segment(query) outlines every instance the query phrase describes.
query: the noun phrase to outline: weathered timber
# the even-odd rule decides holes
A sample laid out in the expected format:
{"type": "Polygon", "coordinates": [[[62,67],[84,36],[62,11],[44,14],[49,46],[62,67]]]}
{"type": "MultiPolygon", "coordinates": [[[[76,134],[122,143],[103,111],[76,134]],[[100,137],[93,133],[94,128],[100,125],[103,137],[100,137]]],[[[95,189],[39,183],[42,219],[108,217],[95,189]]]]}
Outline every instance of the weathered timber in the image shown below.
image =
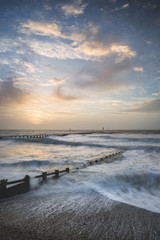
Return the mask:
{"type": "Polygon", "coordinates": [[[60,172],[61,173],[66,173],[64,172],[68,173],[70,170],[71,169],[67,168],[63,170],[55,170],[55,171],[50,173],[44,172],[41,173],[43,174],[35,176],[35,178],[41,178],[41,176],[43,180],[47,180],[47,176],[55,175],[55,177],[59,177],[60,172]]]}
{"type": "Polygon", "coordinates": [[[27,174],[24,178],[19,180],[7,182],[9,181],[6,179],[1,180],[0,183],[0,199],[6,198],[9,197],[23,193],[25,193],[29,191],[30,189],[30,178],[27,174]],[[7,185],[12,185],[16,183],[19,183],[15,185],[10,187],[7,187],[7,185]]]}

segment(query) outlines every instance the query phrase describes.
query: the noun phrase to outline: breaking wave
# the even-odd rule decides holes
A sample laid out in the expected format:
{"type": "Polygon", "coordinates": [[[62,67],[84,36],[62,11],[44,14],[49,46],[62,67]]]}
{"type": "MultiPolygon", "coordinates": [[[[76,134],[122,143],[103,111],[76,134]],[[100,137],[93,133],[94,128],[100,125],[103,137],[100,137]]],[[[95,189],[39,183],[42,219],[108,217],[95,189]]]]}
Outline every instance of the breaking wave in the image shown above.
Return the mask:
{"type": "Polygon", "coordinates": [[[49,161],[45,160],[44,161],[42,160],[43,161],[37,160],[33,160],[29,161],[22,161],[11,163],[0,163],[0,167],[45,167],[53,165],[53,163],[49,161]]]}

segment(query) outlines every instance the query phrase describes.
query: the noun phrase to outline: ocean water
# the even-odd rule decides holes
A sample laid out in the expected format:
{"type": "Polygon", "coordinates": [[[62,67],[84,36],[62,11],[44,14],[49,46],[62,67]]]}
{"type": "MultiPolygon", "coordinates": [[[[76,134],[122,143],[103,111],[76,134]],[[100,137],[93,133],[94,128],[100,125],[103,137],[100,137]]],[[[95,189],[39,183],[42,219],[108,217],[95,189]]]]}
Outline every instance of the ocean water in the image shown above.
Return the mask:
{"type": "Polygon", "coordinates": [[[95,192],[106,197],[106,201],[111,200],[128,204],[154,212],[160,213],[160,132],[156,131],[111,131],[90,133],[82,131],[73,132],[61,131],[46,131],[0,131],[0,148],[0,179],[16,180],[21,178],[26,175],[30,175],[32,189],[39,185],[38,180],[33,177],[44,171],[51,172],[57,169],[64,169],[68,166],[71,170],[70,174],[66,174],[57,181],[53,180],[35,190],[33,194],[43,194],[65,192],[95,192]],[[36,138],[12,138],[9,136],[26,135],[35,135],[40,133],[53,134],[61,133],[64,136],[58,136],[54,135],[46,137],[36,138]],[[118,152],[122,152],[115,157],[97,164],[94,161],[113,153],[118,152]],[[93,161],[95,164],[91,165],[88,162],[93,161]],[[79,167],[78,171],[75,167],[79,167]]]}

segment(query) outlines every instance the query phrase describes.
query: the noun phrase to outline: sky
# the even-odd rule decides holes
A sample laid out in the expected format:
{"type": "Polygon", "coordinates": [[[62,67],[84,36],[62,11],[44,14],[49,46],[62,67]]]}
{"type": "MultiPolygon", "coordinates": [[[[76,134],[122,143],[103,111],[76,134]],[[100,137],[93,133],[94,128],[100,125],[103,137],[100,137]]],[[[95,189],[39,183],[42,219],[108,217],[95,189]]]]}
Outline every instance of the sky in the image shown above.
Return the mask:
{"type": "Polygon", "coordinates": [[[160,0],[74,0],[70,1],[58,0],[1,0],[0,13],[0,129],[103,129],[156,129],[160,129],[160,0]]]}

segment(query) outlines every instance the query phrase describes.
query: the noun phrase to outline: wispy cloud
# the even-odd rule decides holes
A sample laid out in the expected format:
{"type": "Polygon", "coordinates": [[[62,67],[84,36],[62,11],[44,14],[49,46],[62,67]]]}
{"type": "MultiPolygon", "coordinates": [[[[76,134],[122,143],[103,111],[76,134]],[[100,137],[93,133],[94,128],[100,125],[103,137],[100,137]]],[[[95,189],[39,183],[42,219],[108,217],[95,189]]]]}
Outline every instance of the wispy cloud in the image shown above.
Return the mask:
{"type": "Polygon", "coordinates": [[[112,12],[120,11],[121,10],[125,9],[129,7],[129,3],[127,3],[118,8],[117,7],[112,10],[112,12]]]}
{"type": "MultiPolygon", "coordinates": [[[[32,74],[36,72],[37,70],[37,69],[34,64],[31,63],[26,60],[17,58],[13,58],[15,59],[12,59],[12,63],[22,68],[23,70],[24,68],[27,73],[32,74]]],[[[38,71],[40,71],[39,69],[38,71]]]]}
{"type": "Polygon", "coordinates": [[[61,7],[62,9],[62,10],[66,16],[74,16],[79,15],[84,13],[84,9],[86,8],[87,4],[82,4],[82,1],[76,1],[75,3],[71,4],[66,4],[61,7]]]}
{"type": "Polygon", "coordinates": [[[133,70],[136,72],[144,72],[144,68],[142,67],[133,67],[133,70]]]}
{"type": "Polygon", "coordinates": [[[65,79],[59,78],[51,78],[47,80],[49,83],[57,85],[57,84],[61,84],[65,82],[65,79]]]}
{"type": "Polygon", "coordinates": [[[129,3],[127,3],[123,5],[122,8],[122,9],[127,8],[129,7],[129,3]]]}
{"type": "Polygon", "coordinates": [[[61,30],[59,26],[55,23],[38,22],[32,21],[30,20],[26,23],[22,23],[20,27],[19,32],[27,34],[32,34],[44,36],[52,36],[59,37],[61,34],[61,30]]]}
{"type": "Polygon", "coordinates": [[[62,87],[63,86],[59,86],[54,94],[55,97],[60,100],[65,101],[72,101],[79,100],[82,99],[76,96],[70,95],[63,92],[62,87]]]}
{"type": "Polygon", "coordinates": [[[136,107],[128,109],[122,112],[135,113],[160,113],[160,99],[158,98],[159,99],[149,100],[151,101],[146,101],[142,103],[137,103],[133,105],[136,107]]]}
{"type": "Polygon", "coordinates": [[[159,96],[160,94],[160,92],[156,92],[158,93],[152,93],[153,96],[159,96]]]}
{"type": "Polygon", "coordinates": [[[41,97],[34,93],[31,93],[32,96],[37,97],[35,98],[48,105],[49,105],[49,103],[41,97]]]}

